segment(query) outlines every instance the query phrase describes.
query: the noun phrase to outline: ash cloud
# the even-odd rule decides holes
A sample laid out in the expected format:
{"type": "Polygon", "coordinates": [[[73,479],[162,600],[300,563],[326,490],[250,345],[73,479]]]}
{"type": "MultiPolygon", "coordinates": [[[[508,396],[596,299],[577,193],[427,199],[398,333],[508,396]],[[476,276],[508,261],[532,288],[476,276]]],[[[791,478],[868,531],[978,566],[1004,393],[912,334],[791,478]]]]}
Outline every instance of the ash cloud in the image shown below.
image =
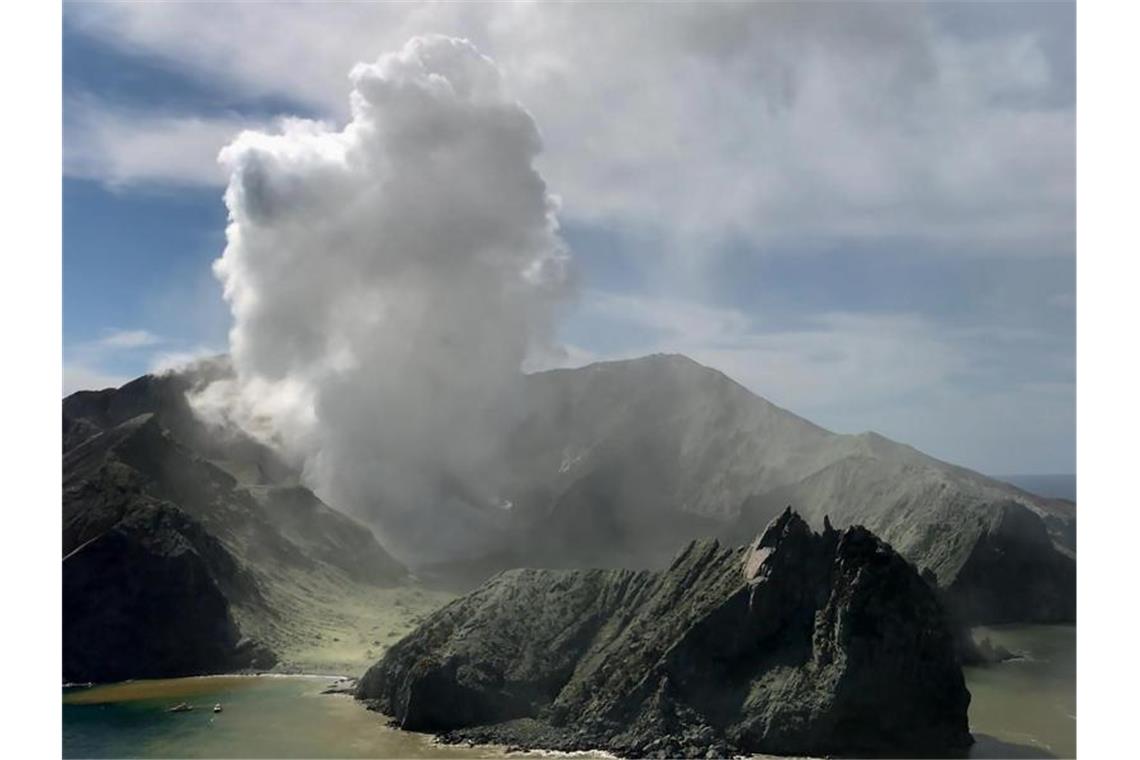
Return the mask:
{"type": "Polygon", "coordinates": [[[394,552],[421,560],[476,553],[493,541],[504,514],[498,460],[511,421],[521,366],[528,355],[549,349],[553,312],[570,291],[569,253],[558,232],[554,200],[533,164],[542,147],[535,121],[504,90],[498,68],[465,40],[436,36],[413,38],[402,50],[352,68],[351,119],[343,129],[305,120],[285,120],[276,134],[247,130],[219,155],[230,177],[225,199],[230,215],[225,253],[214,265],[235,320],[229,338],[235,379],[213,384],[195,402],[207,416],[222,415],[271,441],[303,468],[305,481],[332,503],[369,521],[394,552]]]}

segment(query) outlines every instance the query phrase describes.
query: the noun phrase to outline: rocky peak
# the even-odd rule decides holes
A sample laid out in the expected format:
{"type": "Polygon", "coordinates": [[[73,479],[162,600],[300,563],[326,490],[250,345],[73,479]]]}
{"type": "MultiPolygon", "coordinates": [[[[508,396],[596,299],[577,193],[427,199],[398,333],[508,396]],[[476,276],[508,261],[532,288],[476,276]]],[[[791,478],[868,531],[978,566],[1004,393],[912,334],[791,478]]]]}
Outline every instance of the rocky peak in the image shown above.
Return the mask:
{"type": "Polygon", "coordinates": [[[743,754],[930,753],[970,744],[965,712],[970,700],[941,603],[911,565],[862,526],[814,533],[799,515],[787,508],[745,549],[724,549],[716,541],[693,541],[662,572],[529,570],[504,573],[435,614],[393,648],[362,679],[356,695],[409,729],[443,732],[444,741],[472,741],[561,750],[603,749],[624,756],[665,757],[743,754]]]}
{"type": "Polygon", "coordinates": [[[772,520],[763,532],[753,541],[745,555],[743,565],[745,582],[754,583],[761,581],[770,571],[772,564],[771,560],[777,547],[782,547],[785,554],[803,555],[814,541],[815,537],[807,523],[788,506],[782,514],[772,520]]]}

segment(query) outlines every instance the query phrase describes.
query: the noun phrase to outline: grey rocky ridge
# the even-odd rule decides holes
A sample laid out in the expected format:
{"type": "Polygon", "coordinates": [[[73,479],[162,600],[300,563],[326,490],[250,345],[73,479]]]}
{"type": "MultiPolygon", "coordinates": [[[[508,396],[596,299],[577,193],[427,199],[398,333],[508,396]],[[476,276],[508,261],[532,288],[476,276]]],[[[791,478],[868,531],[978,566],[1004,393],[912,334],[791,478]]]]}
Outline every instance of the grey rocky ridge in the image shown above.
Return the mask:
{"type": "Polygon", "coordinates": [[[193,372],[143,377],[118,389],[75,393],[63,402],[63,676],[70,682],[105,681],[269,668],[277,662],[279,645],[309,633],[302,629],[313,616],[362,589],[398,582],[407,572],[383,550],[367,528],[323,504],[272,451],[240,433],[211,430],[198,421],[186,401],[187,390],[208,378],[213,368],[207,363],[193,372]]]}
{"type": "Polygon", "coordinates": [[[1005,483],[939,460],[874,433],[835,434],[765,400],[718,371],[678,355],[655,355],[530,375],[507,461],[511,474],[505,497],[513,504],[511,529],[501,554],[459,564],[463,576],[521,565],[661,567],[688,538],[713,535],[734,543],[744,543],[790,503],[817,530],[827,514],[837,527],[864,524],[916,565],[932,573],[958,615],[972,623],[1075,620],[1076,507],[1072,502],[1038,497],[1005,483]]]}
{"type": "Polygon", "coordinates": [[[406,729],[441,733],[445,741],[469,741],[561,750],[606,750],[623,756],[700,757],[762,752],[784,754],[930,754],[968,746],[967,693],[947,616],[936,595],[911,564],[861,526],[813,533],[804,520],[787,509],[748,548],[724,549],[715,540],[693,541],[663,571],[511,569],[429,617],[367,672],[358,684],[356,695],[406,729]]]}

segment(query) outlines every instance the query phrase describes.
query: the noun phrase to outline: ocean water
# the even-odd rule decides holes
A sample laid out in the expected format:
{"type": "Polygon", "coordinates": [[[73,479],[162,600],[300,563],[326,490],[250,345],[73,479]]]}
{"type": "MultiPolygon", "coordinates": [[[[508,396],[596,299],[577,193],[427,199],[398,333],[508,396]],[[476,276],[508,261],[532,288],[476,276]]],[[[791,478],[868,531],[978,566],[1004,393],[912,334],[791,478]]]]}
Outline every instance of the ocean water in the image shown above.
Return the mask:
{"type": "Polygon", "coordinates": [[[1048,498],[1060,498],[1076,502],[1077,490],[1077,480],[1075,474],[1046,474],[1042,475],[999,475],[994,477],[999,480],[1009,483],[1036,495],[1048,498]]]}
{"type": "MultiPolygon", "coordinates": [[[[502,748],[460,747],[435,744],[430,736],[388,728],[383,717],[366,710],[348,696],[319,694],[332,678],[297,676],[225,676],[145,681],[63,690],[63,757],[68,758],[138,757],[143,758],[337,758],[459,758],[503,756],[502,748]],[[166,708],[183,700],[196,707],[190,713],[167,713],[166,708]],[[222,714],[211,713],[215,702],[224,705],[222,714]]],[[[1074,757],[1076,748],[1075,687],[1075,628],[1068,626],[1010,626],[978,631],[1026,657],[986,668],[966,668],[965,675],[972,697],[970,723],[977,742],[968,754],[973,758],[1016,757],[1074,757]]]]}

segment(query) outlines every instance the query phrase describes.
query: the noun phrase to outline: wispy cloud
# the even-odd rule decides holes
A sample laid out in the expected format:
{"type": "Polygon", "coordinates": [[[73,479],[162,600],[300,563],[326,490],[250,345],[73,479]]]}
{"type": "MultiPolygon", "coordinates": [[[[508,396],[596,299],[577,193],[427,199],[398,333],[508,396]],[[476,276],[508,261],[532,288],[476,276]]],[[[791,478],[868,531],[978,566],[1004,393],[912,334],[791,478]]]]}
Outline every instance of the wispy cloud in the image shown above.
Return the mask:
{"type": "Polygon", "coordinates": [[[100,180],[112,188],[143,184],[157,184],[183,186],[224,186],[226,177],[217,160],[219,150],[244,129],[258,125],[256,121],[234,117],[206,117],[194,115],[165,114],[125,109],[90,98],[73,99],[65,105],[64,172],[66,176],[100,180]]]}
{"type": "Polygon", "coordinates": [[[98,389],[109,387],[118,387],[130,379],[131,374],[123,369],[128,366],[136,366],[140,358],[169,342],[162,337],[148,330],[139,328],[127,329],[107,328],[98,337],[65,346],[63,391],[65,395],[77,390],[98,389]]]}
{"type": "Polygon", "coordinates": [[[65,363],[63,369],[63,395],[66,396],[81,390],[99,390],[107,388],[119,387],[129,380],[127,376],[106,372],[75,363],[65,363]]]}
{"type": "Polygon", "coordinates": [[[146,330],[139,329],[131,330],[111,330],[91,344],[92,348],[112,350],[117,349],[130,349],[153,346],[163,342],[162,338],[146,330]]]}

